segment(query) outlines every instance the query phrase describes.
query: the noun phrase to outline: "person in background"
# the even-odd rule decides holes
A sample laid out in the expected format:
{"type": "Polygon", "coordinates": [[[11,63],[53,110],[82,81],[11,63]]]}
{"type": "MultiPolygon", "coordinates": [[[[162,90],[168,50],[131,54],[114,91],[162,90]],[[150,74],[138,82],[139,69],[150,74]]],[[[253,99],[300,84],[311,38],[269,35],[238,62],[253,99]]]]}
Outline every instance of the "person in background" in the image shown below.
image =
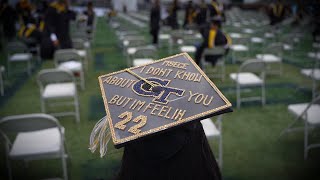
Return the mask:
{"type": "Polygon", "coordinates": [[[210,4],[208,6],[209,13],[210,19],[217,17],[222,17],[223,19],[224,15],[223,10],[223,5],[221,4],[216,0],[212,0],[210,4]]]}
{"type": "Polygon", "coordinates": [[[184,21],[183,28],[186,28],[186,26],[193,24],[196,16],[196,11],[195,9],[192,1],[188,1],[188,5],[186,6],[185,13],[185,17],[184,21]]]}
{"type": "Polygon", "coordinates": [[[0,26],[2,26],[2,27],[4,38],[5,39],[8,41],[12,40],[15,37],[16,33],[16,29],[15,24],[17,19],[17,15],[15,9],[8,4],[8,0],[1,0],[0,5],[0,26]]]}
{"type": "Polygon", "coordinates": [[[197,15],[196,19],[199,29],[200,33],[203,34],[205,29],[205,27],[207,23],[207,3],[206,5],[205,0],[201,0],[201,1],[197,10],[197,15]]]}
{"type": "Polygon", "coordinates": [[[73,11],[69,10],[68,1],[66,0],[59,0],[52,2],[49,6],[45,16],[45,23],[50,33],[51,39],[55,44],[55,45],[60,47],[61,49],[65,49],[72,48],[72,43],[69,30],[70,21],[75,19],[76,14],[73,11]]]}
{"type": "Polygon", "coordinates": [[[18,14],[19,20],[19,22],[20,26],[27,25],[30,23],[33,23],[35,19],[32,15],[33,6],[31,4],[28,0],[20,0],[16,5],[16,10],[18,14]]]}
{"type": "Polygon", "coordinates": [[[95,13],[93,7],[93,2],[91,1],[90,0],[87,4],[87,9],[84,13],[87,17],[87,21],[88,33],[91,33],[92,32],[93,24],[95,16],[95,13]]]}
{"type": "MultiPolygon", "coordinates": [[[[198,65],[202,65],[200,63],[203,52],[205,48],[213,48],[216,46],[224,46],[228,49],[231,44],[231,40],[230,37],[225,34],[221,31],[221,25],[222,19],[218,17],[212,19],[209,27],[205,29],[204,37],[203,41],[200,45],[196,47],[195,57],[195,61],[198,65]]],[[[209,57],[205,57],[205,60],[210,62],[214,67],[217,61],[220,56],[207,56],[209,57]]]]}
{"type": "Polygon", "coordinates": [[[158,0],[154,0],[153,7],[152,5],[150,16],[150,32],[153,38],[152,43],[155,45],[159,44],[158,43],[158,37],[160,26],[160,1],[158,0]]]}
{"type": "Polygon", "coordinates": [[[173,29],[178,29],[179,27],[177,19],[177,12],[179,7],[178,6],[178,0],[174,0],[172,4],[171,5],[168,10],[169,14],[168,19],[168,25],[173,29]]]}
{"type": "Polygon", "coordinates": [[[110,10],[107,14],[108,20],[107,18],[108,23],[112,22],[113,18],[116,17],[117,13],[116,9],[115,11],[114,8],[111,6],[110,10]]]}
{"type": "Polygon", "coordinates": [[[276,2],[271,4],[270,3],[269,12],[270,25],[275,25],[283,21],[283,20],[285,16],[285,11],[286,9],[284,5],[281,0],[276,0],[276,2]]]}

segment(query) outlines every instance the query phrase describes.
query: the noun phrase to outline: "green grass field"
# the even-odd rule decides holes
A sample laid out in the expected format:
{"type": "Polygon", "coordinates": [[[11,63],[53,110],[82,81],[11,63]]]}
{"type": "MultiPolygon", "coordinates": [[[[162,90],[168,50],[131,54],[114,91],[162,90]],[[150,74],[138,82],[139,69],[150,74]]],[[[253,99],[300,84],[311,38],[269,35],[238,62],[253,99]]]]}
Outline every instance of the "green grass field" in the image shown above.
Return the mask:
{"type": "MultiPolygon", "coordinates": [[[[225,180],[258,180],[265,179],[280,180],[320,179],[319,169],[320,155],[320,149],[312,149],[307,160],[303,160],[303,131],[295,132],[279,137],[281,132],[294,118],[287,112],[287,105],[291,103],[308,102],[311,98],[311,81],[301,75],[299,67],[291,63],[284,63],[283,76],[271,75],[267,76],[267,105],[263,107],[258,103],[248,103],[243,105],[241,109],[234,108],[234,112],[223,116],[223,162],[222,173],[225,180]]],[[[98,153],[93,154],[88,150],[89,136],[94,124],[105,114],[97,77],[104,74],[122,69],[126,67],[125,59],[117,45],[115,33],[108,25],[104,19],[98,19],[97,30],[92,47],[92,59],[89,64],[89,69],[86,74],[86,90],[79,90],[81,115],[81,121],[78,126],[73,117],[58,118],[66,130],[66,143],[68,155],[68,166],[69,180],[79,180],[112,179],[117,173],[120,166],[123,149],[114,149],[112,143],[108,144],[110,149],[105,157],[101,159],[98,153]]],[[[6,97],[1,97],[0,116],[40,112],[39,89],[36,80],[37,73],[40,69],[53,68],[53,61],[44,61],[31,77],[21,81],[22,76],[6,79],[6,97]]],[[[60,160],[46,160],[27,163],[29,167],[24,167],[24,163],[19,161],[13,161],[13,169],[14,179],[39,179],[62,176],[60,160]]],[[[236,72],[239,66],[238,64],[228,64],[226,70],[227,74],[225,83],[215,79],[211,79],[233,104],[235,104],[235,85],[229,80],[228,73],[236,72]]],[[[5,166],[5,158],[3,144],[0,144],[0,179],[6,179],[7,173],[5,166]]],[[[310,137],[312,142],[320,141],[320,132],[316,128],[310,137]]],[[[161,58],[169,56],[166,49],[161,48],[157,57],[161,58]]],[[[140,32],[149,37],[147,28],[140,32]]],[[[214,141],[213,146],[215,152],[217,145],[214,141]]],[[[4,63],[4,57],[2,52],[2,63],[4,63]]],[[[295,60],[302,64],[302,60],[295,60]]],[[[251,93],[256,93],[254,89],[251,93]]]]}

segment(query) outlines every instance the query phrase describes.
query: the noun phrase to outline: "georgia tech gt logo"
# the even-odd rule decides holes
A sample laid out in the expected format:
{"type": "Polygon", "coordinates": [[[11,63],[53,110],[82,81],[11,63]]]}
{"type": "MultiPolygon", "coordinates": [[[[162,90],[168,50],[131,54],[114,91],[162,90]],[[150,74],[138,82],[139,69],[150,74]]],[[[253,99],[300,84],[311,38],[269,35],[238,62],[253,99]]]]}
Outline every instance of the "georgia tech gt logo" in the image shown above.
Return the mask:
{"type": "Polygon", "coordinates": [[[153,97],[154,97],[153,102],[164,104],[168,104],[169,101],[168,98],[171,94],[173,94],[180,97],[184,95],[185,90],[171,87],[166,86],[170,83],[170,80],[166,80],[155,78],[147,78],[146,80],[155,85],[156,87],[157,85],[158,90],[155,90],[148,84],[143,80],[141,80],[135,83],[132,88],[135,93],[142,96],[153,97]]]}

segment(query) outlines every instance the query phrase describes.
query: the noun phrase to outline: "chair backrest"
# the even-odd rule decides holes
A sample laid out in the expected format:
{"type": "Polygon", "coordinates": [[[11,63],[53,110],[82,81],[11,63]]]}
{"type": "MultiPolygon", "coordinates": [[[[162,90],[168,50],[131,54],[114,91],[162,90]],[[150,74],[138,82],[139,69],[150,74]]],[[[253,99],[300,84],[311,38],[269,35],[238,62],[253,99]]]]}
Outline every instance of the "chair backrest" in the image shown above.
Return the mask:
{"type": "Polygon", "coordinates": [[[224,55],[226,52],[226,48],[223,46],[216,46],[212,48],[205,48],[204,53],[203,51],[203,56],[216,55],[224,55]]]}
{"type": "Polygon", "coordinates": [[[254,59],[249,59],[242,63],[239,69],[239,72],[247,72],[260,73],[260,74],[265,72],[266,67],[266,63],[262,61],[254,59]]]}
{"type": "Polygon", "coordinates": [[[281,57],[283,52],[283,44],[281,43],[273,43],[269,44],[264,50],[264,53],[270,53],[275,54],[281,57]]]}
{"type": "Polygon", "coordinates": [[[29,51],[27,46],[23,42],[17,41],[12,41],[14,42],[9,42],[7,45],[6,49],[8,54],[21,53],[27,53],[29,51]]]}
{"type": "Polygon", "coordinates": [[[39,72],[37,78],[38,83],[41,88],[48,84],[54,83],[65,82],[75,82],[74,76],[73,76],[72,72],[68,71],[69,70],[59,69],[44,69],[39,72]]]}
{"type": "Polygon", "coordinates": [[[128,44],[127,47],[137,47],[141,46],[146,45],[146,41],[143,39],[138,38],[136,39],[132,39],[128,40],[128,44]]]}
{"type": "Polygon", "coordinates": [[[143,47],[139,47],[135,50],[137,51],[132,55],[134,59],[135,58],[150,58],[155,59],[157,56],[157,49],[153,46],[147,46],[143,47]]]}
{"type": "Polygon", "coordinates": [[[186,34],[185,36],[184,34],[183,41],[183,45],[194,45],[199,42],[201,42],[201,36],[200,38],[198,37],[194,34],[186,34]]]}
{"type": "Polygon", "coordinates": [[[81,38],[73,38],[72,41],[72,45],[74,49],[85,49],[85,44],[84,46],[85,40],[81,38]]]}
{"type": "Polygon", "coordinates": [[[29,114],[17,115],[9,116],[5,117],[0,120],[0,129],[4,134],[10,133],[25,132],[51,128],[56,127],[61,128],[61,126],[59,122],[56,118],[52,116],[47,114],[43,114],[39,113],[40,114],[29,114]]]}
{"type": "Polygon", "coordinates": [[[238,44],[247,45],[250,41],[250,39],[243,34],[242,37],[238,38],[234,38],[233,40],[233,44],[238,44]]]}
{"type": "Polygon", "coordinates": [[[56,50],[54,54],[54,62],[56,66],[63,62],[70,61],[80,61],[82,60],[81,56],[77,53],[77,50],[73,49],[58,49],[60,50],[56,50]]]}

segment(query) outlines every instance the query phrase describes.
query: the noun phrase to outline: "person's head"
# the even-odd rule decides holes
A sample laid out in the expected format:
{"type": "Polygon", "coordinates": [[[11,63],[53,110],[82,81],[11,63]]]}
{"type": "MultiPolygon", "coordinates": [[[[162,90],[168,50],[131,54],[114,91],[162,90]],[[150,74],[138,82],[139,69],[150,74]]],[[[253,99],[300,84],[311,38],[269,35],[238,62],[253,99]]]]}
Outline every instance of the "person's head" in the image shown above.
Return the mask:
{"type": "Polygon", "coordinates": [[[154,0],[154,4],[157,6],[161,5],[160,4],[160,0],[154,0]]]}
{"type": "Polygon", "coordinates": [[[189,2],[188,0],[188,5],[191,6],[193,2],[192,1],[193,0],[190,0],[189,2]]]}
{"type": "Polygon", "coordinates": [[[213,17],[210,21],[210,28],[213,29],[217,29],[221,28],[221,24],[222,20],[220,16],[215,16],[217,17],[213,17]]]}
{"type": "Polygon", "coordinates": [[[90,0],[87,4],[87,8],[89,9],[90,7],[90,10],[93,6],[93,2],[91,1],[90,0]]]}

